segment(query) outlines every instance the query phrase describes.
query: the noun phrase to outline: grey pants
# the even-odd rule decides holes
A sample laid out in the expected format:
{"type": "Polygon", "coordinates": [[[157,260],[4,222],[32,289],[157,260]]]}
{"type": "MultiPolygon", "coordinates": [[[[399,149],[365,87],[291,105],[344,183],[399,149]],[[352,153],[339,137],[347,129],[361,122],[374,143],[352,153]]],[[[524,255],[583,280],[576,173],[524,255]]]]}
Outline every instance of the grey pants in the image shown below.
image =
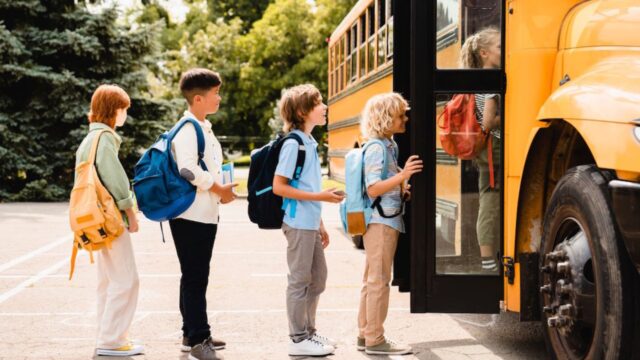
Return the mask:
{"type": "Polygon", "coordinates": [[[289,269],[287,290],[286,295],[287,311],[289,323],[290,338],[296,343],[312,337],[316,333],[315,320],[320,295],[325,289],[327,274],[327,267],[321,240],[320,232],[316,230],[305,230],[292,228],[283,223],[282,230],[288,242],[287,253],[287,260],[289,269]]]}

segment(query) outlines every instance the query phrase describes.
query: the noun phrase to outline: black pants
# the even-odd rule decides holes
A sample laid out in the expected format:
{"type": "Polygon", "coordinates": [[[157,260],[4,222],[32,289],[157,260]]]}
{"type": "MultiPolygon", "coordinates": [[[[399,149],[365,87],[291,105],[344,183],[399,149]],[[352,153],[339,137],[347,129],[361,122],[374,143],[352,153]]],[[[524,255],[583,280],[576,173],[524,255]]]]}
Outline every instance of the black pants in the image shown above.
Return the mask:
{"type": "Polygon", "coordinates": [[[189,345],[193,346],[202,342],[211,335],[207,314],[206,293],[210,269],[210,264],[217,228],[217,224],[208,224],[182,219],[169,220],[170,227],[180,264],[181,272],[179,305],[183,321],[183,335],[189,339],[189,345]]]}

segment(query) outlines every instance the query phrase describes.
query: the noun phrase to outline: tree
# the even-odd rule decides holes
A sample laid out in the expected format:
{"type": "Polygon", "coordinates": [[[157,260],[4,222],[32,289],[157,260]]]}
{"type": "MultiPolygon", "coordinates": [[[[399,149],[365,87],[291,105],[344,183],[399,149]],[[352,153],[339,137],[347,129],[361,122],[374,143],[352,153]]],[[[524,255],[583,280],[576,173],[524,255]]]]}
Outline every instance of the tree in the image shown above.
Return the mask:
{"type": "Polygon", "coordinates": [[[120,151],[125,168],[130,175],[142,147],[149,145],[174,116],[172,103],[147,100],[146,59],[155,50],[157,41],[153,34],[156,29],[152,26],[140,27],[134,32],[116,25],[117,12],[114,7],[98,14],[89,13],[83,3],[77,4],[74,0],[22,1],[0,0],[0,76],[3,80],[0,86],[0,201],[59,200],[67,197],[73,183],[75,151],[87,130],[87,112],[93,90],[101,83],[116,83],[128,91],[132,98],[129,123],[123,128],[124,140],[120,151]]]}
{"type": "Polygon", "coordinates": [[[210,19],[215,22],[218,18],[222,18],[226,21],[236,18],[242,19],[243,24],[243,33],[246,33],[250,29],[252,24],[263,16],[264,11],[271,2],[270,0],[207,0],[209,9],[210,19]]]}

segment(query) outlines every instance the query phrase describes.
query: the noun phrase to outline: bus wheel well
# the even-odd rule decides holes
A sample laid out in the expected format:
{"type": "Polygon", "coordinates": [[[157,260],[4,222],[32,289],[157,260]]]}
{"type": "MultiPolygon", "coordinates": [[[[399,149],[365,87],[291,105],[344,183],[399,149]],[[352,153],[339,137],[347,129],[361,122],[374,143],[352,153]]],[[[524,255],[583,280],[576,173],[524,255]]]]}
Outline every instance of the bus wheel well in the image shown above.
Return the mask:
{"type": "Polygon", "coordinates": [[[545,210],[558,183],[568,170],[576,166],[595,163],[594,158],[584,140],[575,128],[561,118],[553,121],[550,126],[539,131],[536,135],[529,149],[522,177],[517,216],[515,253],[516,261],[520,263],[520,320],[525,321],[540,320],[538,297],[539,255],[541,243],[545,210]]]}
{"type": "Polygon", "coordinates": [[[516,248],[517,254],[521,253],[538,252],[540,248],[544,210],[557,184],[567,171],[575,166],[595,163],[594,158],[584,140],[575,128],[562,119],[555,119],[548,128],[542,129],[537,133],[530,147],[523,173],[520,191],[516,231],[516,248]]]}

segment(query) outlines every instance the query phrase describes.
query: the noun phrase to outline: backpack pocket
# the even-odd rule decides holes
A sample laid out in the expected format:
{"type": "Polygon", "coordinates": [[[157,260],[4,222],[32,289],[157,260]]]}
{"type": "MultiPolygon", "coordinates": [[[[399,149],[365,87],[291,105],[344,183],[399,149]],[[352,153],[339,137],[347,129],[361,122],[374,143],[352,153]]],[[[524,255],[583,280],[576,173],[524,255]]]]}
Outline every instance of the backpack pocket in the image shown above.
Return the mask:
{"type": "Polygon", "coordinates": [[[143,208],[157,209],[164,207],[170,200],[169,196],[166,192],[167,188],[164,183],[163,174],[159,173],[147,176],[146,176],[138,180],[134,185],[134,189],[139,205],[140,203],[141,210],[147,210],[143,208]]]}

